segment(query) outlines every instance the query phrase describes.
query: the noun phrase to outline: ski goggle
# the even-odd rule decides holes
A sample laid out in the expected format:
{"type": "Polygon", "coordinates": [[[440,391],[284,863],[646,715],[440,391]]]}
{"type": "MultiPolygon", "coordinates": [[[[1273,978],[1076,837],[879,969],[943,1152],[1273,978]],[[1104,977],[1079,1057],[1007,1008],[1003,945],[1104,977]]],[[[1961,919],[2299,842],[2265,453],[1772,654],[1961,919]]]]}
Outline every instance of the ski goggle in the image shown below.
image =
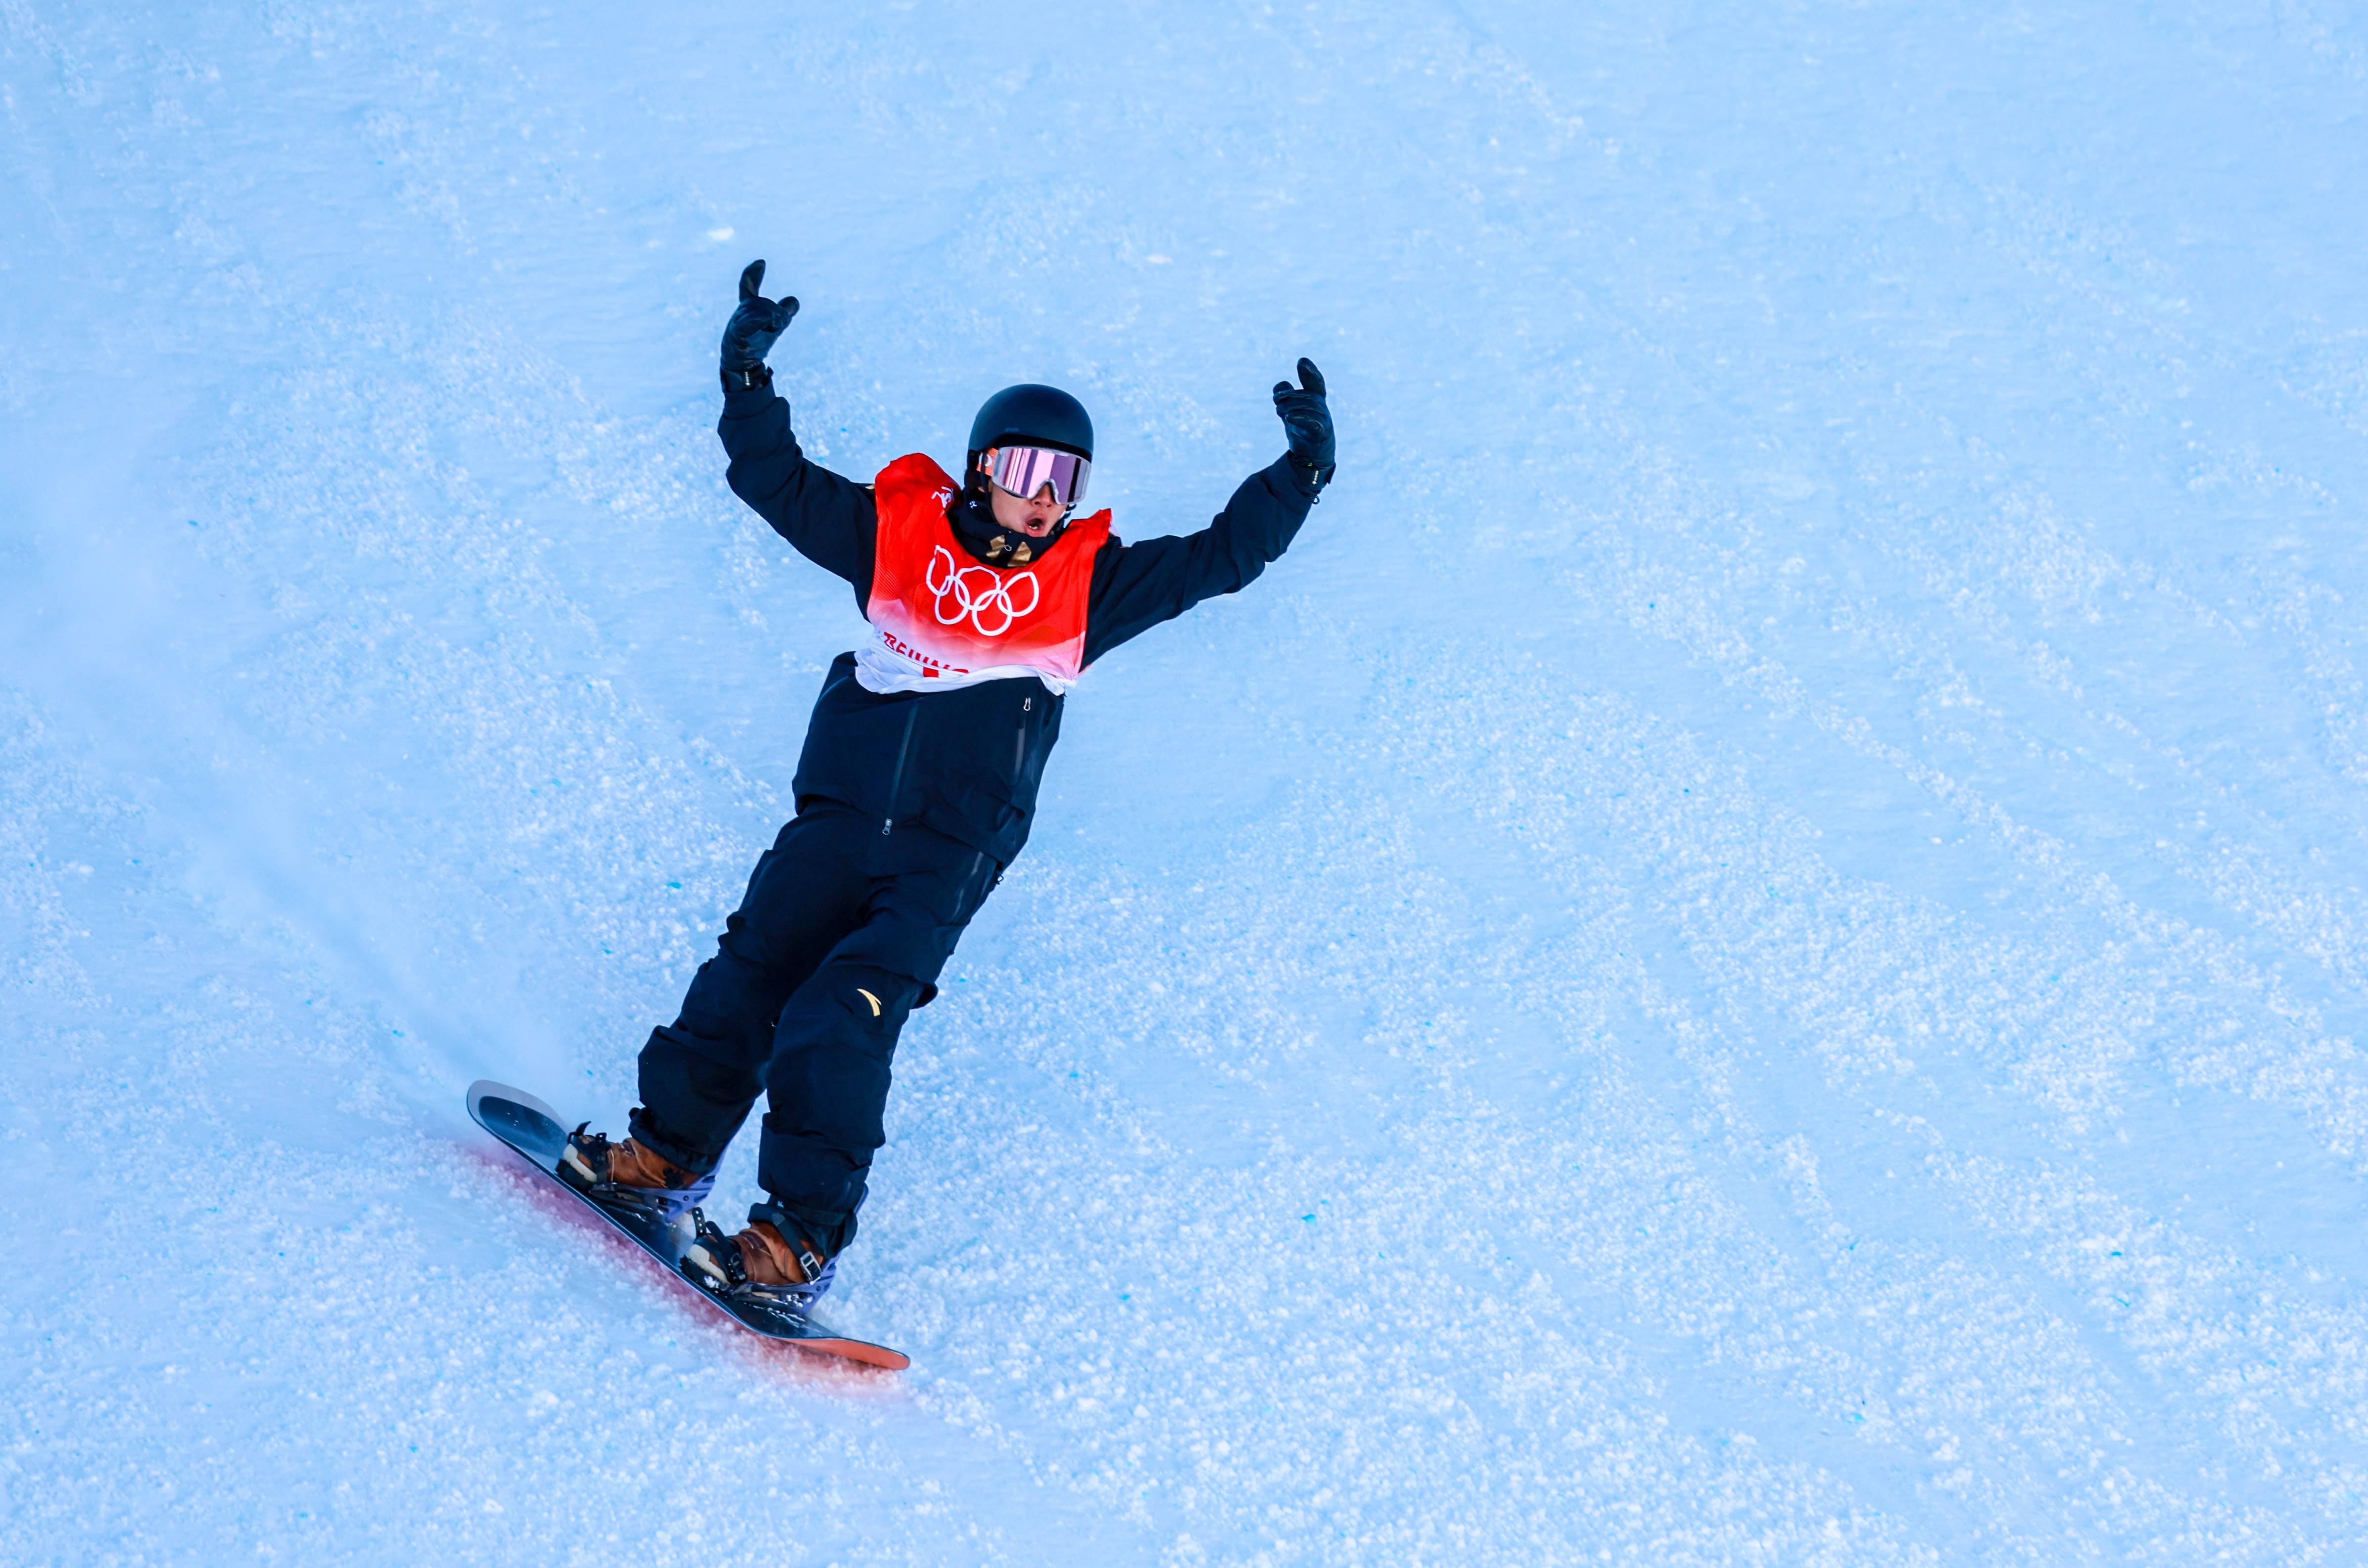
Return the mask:
{"type": "Polygon", "coordinates": [[[989,476],[996,486],[1015,495],[1032,500],[1048,483],[1057,502],[1065,506],[1075,506],[1084,498],[1091,466],[1089,460],[1067,452],[1049,449],[1020,446],[1006,446],[995,449],[988,466],[989,476]]]}

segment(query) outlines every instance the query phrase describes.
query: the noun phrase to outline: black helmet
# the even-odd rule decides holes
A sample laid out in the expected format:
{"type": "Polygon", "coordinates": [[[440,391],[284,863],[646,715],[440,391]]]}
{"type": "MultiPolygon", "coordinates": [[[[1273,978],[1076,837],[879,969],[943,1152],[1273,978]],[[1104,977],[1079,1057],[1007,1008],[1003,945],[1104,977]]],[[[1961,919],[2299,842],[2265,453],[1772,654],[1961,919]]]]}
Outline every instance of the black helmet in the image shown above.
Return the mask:
{"type": "Polygon", "coordinates": [[[1006,388],[985,400],[973,421],[969,440],[970,468],[975,470],[980,453],[1010,444],[1053,448],[1092,460],[1094,441],[1092,425],[1083,406],[1072,395],[1051,386],[1025,383],[1006,388]]]}

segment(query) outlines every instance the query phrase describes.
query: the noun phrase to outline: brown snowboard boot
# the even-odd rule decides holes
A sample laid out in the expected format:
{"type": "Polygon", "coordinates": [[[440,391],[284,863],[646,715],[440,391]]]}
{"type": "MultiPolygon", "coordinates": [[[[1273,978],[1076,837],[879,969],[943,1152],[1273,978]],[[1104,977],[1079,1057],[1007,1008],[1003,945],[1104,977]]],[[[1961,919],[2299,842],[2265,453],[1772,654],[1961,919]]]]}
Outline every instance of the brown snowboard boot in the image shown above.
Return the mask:
{"type": "Polygon", "coordinates": [[[570,1185],[607,1206],[646,1210],[669,1221],[703,1200],[713,1187],[713,1177],[677,1166],[630,1137],[620,1143],[613,1143],[603,1134],[587,1134],[588,1122],[572,1132],[558,1160],[558,1175],[570,1185]]]}
{"type": "Polygon", "coordinates": [[[717,1293],[746,1290],[783,1299],[803,1312],[828,1290],[835,1275],[835,1260],[824,1257],[800,1235],[794,1240],[775,1223],[753,1214],[747,1226],[731,1237],[701,1215],[696,1238],[683,1255],[683,1266],[700,1282],[717,1293]]]}

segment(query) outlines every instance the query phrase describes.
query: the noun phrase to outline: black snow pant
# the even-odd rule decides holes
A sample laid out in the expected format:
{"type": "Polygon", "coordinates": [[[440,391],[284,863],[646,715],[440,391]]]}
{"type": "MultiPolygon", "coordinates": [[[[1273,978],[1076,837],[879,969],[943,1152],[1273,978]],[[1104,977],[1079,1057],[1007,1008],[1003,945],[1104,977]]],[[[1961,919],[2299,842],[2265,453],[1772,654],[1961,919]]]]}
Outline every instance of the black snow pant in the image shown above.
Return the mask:
{"type": "Polygon", "coordinates": [[[692,1171],[712,1171],[762,1091],[768,1099],[759,1151],[759,1184],[829,1256],[851,1242],[872,1155],[885,1142],[882,1122],[894,1049],[909,1012],[935,998],[938,975],[1002,869],[991,857],[920,825],[882,825],[827,801],[807,801],[756,866],[740,908],[729,916],[716,953],[695,974],[675,1024],[655,1029],[638,1059],[641,1099],[630,1130],[643,1144],[692,1171]]]}

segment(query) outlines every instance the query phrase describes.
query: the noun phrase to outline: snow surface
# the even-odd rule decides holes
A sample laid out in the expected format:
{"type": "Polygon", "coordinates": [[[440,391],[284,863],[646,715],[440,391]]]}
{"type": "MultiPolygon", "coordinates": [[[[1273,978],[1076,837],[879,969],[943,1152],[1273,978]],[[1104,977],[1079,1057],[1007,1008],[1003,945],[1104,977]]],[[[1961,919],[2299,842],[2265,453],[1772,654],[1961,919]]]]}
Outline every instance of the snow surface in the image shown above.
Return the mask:
{"type": "Polygon", "coordinates": [[[2134,4],[674,6],[0,1],[0,937],[10,1272],[0,1279],[0,1558],[12,1562],[2333,1563],[2368,1561],[2368,20],[2337,0],[2134,4]],[[1304,351],[1333,382],[1342,478],[1261,583],[1120,652],[1075,696],[1038,834],[907,1036],[865,1237],[844,1267],[836,1321],[915,1356],[902,1378],[841,1369],[736,1337],[513,1171],[462,1116],[465,1083],[495,1075],[615,1126],[640,1039],[670,1011],[779,819],[817,673],[859,629],[846,588],[790,555],[723,488],[712,353],[740,266],[760,255],[806,307],[774,358],[814,451],[851,474],[916,448],[951,460],[977,400],[1020,378],[1076,388],[1104,433],[1096,489],[1132,537],[1193,528],[1280,443],[1265,389],[1304,351]]]}

